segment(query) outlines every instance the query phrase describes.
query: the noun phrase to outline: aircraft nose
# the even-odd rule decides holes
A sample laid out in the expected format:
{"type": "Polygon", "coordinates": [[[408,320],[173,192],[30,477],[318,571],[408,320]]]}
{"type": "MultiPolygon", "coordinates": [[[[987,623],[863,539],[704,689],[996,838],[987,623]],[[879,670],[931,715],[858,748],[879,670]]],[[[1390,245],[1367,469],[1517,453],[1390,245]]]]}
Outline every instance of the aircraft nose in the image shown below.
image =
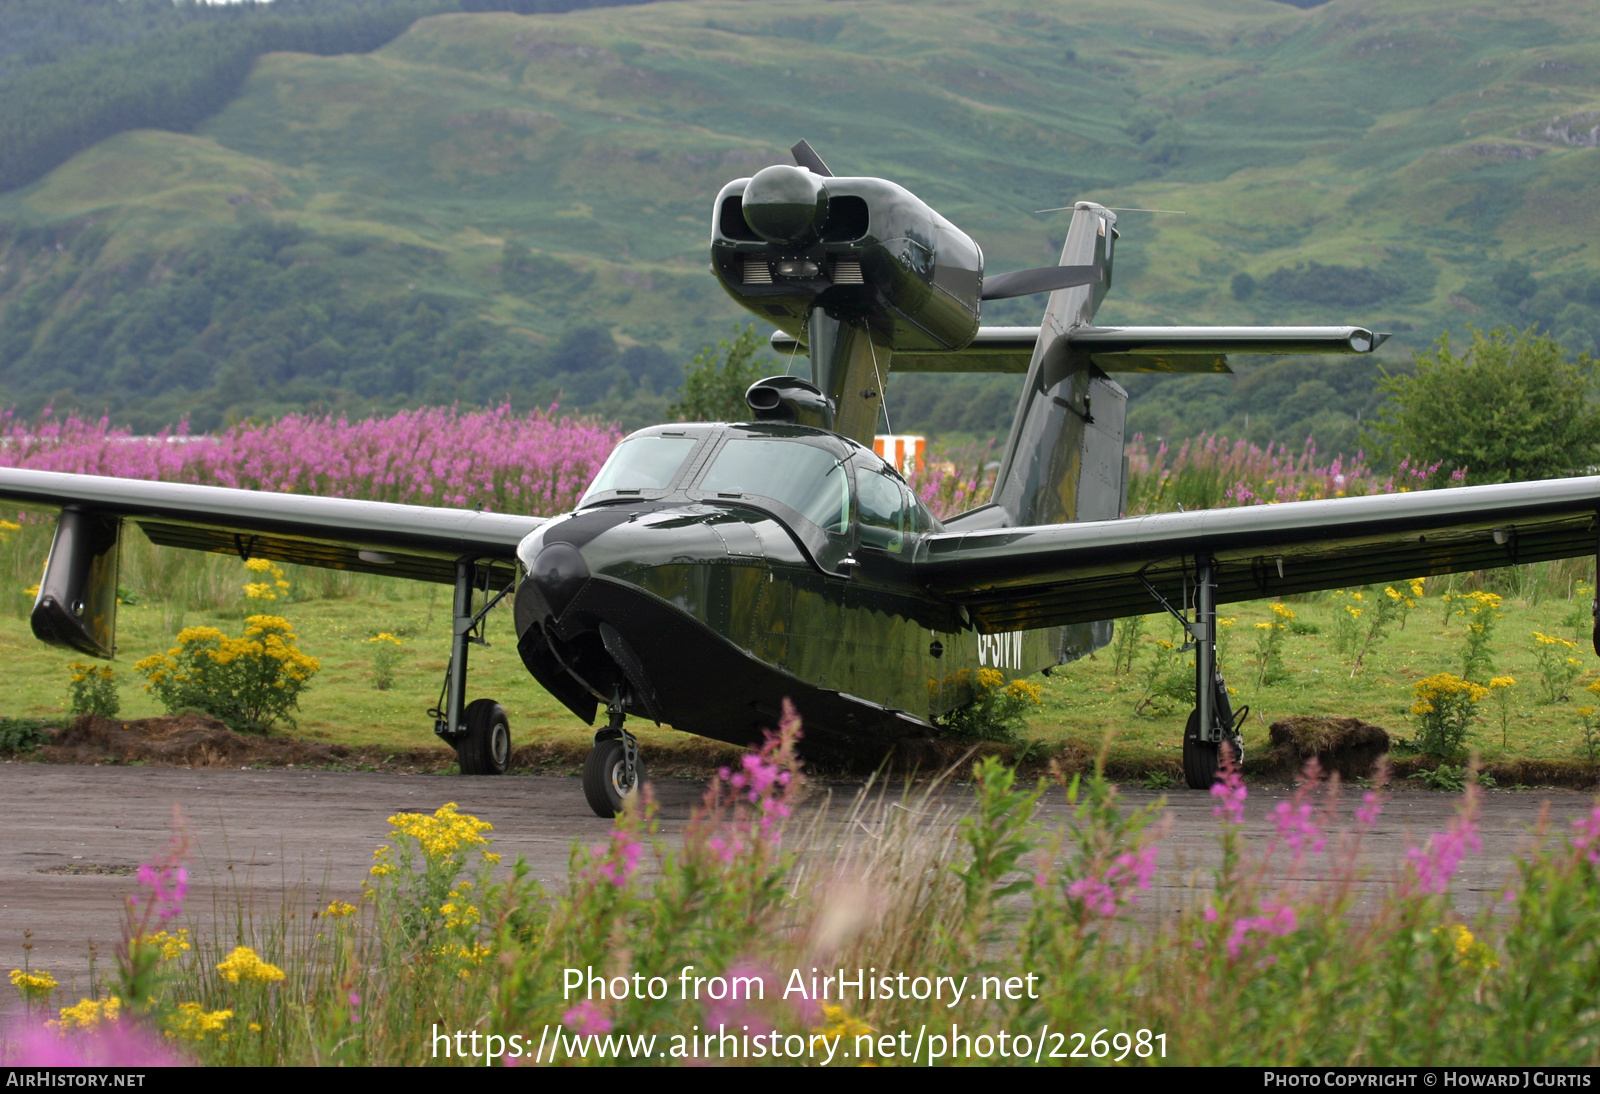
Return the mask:
{"type": "Polygon", "coordinates": [[[556,617],[561,616],[590,577],[590,572],[580,552],[569,543],[557,542],[545,546],[536,558],[530,577],[556,617]]]}

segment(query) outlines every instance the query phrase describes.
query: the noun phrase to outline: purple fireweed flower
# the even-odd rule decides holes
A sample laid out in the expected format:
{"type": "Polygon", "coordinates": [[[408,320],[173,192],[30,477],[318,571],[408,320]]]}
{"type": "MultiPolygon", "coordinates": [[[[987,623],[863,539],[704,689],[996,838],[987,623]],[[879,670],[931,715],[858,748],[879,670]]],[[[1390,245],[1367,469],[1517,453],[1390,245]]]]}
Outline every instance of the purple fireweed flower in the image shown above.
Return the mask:
{"type": "Polygon", "coordinates": [[[1371,827],[1377,822],[1383,810],[1383,801],[1377,793],[1372,791],[1368,791],[1363,794],[1362,804],[1355,812],[1355,817],[1359,824],[1365,827],[1371,827]]]}
{"type": "Polygon", "coordinates": [[[13,412],[0,411],[0,464],[48,470],[398,502],[443,504],[546,515],[570,510],[620,437],[615,427],[556,417],[553,409],[520,416],[505,407],[466,412],[450,408],[421,409],[360,422],[293,415],[265,425],[241,425],[220,435],[190,437],[185,426],[150,437],[135,437],[100,422],[42,417],[31,425],[17,421],[13,412]]]}
{"type": "Polygon", "coordinates": [[[1411,881],[1422,892],[1432,894],[1446,893],[1450,881],[1469,849],[1476,851],[1482,847],[1476,828],[1477,788],[1469,784],[1461,807],[1444,832],[1432,834],[1425,848],[1410,847],[1406,851],[1411,881]]]}
{"type": "Polygon", "coordinates": [[[612,1025],[611,1021],[595,1003],[584,999],[562,1016],[562,1023],[573,1030],[578,1036],[600,1035],[610,1032],[612,1025]]]}
{"type": "Polygon", "coordinates": [[[687,832],[691,847],[702,848],[726,865],[749,853],[759,857],[780,847],[783,821],[792,814],[791,800],[799,785],[795,746],[800,736],[800,721],[791,704],[785,699],[785,713],[777,733],[768,732],[760,750],[742,757],[737,769],[722,767],[711,782],[687,832]]]}
{"type": "Polygon", "coordinates": [[[1213,807],[1213,815],[1226,823],[1242,824],[1244,819],[1244,806],[1248,792],[1237,766],[1232,757],[1231,749],[1223,745],[1224,754],[1220,767],[1220,778],[1211,786],[1211,794],[1219,803],[1213,807]]]}
{"type": "Polygon", "coordinates": [[[79,1068],[90,1067],[131,1068],[189,1066],[190,1061],[177,1054],[163,1039],[131,1021],[126,1020],[103,1025],[93,1031],[78,1031],[65,1035],[36,1024],[29,1024],[17,1039],[7,1063],[13,1066],[52,1068],[79,1068]]]}
{"type": "Polygon", "coordinates": [[[618,889],[627,886],[638,867],[642,852],[642,845],[632,832],[622,829],[615,829],[612,834],[609,855],[605,847],[596,847],[595,855],[608,855],[598,866],[598,873],[618,889]]]}
{"type": "Polygon", "coordinates": [[[181,914],[187,889],[187,872],[185,867],[168,862],[140,864],[136,877],[140,889],[128,897],[129,907],[147,909],[159,922],[165,922],[181,914]]]}
{"type": "Polygon", "coordinates": [[[1313,819],[1314,808],[1310,801],[1299,799],[1293,802],[1279,802],[1273,811],[1272,818],[1279,838],[1287,844],[1296,860],[1302,858],[1308,849],[1314,854],[1320,854],[1325,848],[1325,838],[1313,819]]]}
{"type": "Polygon", "coordinates": [[[1574,831],[1570,841],[1576,851],[1583,853],[1591,864],[1600,864],[1600,805],[1595,805],[1587,817],[1582,817],[1572,822],[1574,831]]]}
{"type": "Polygon", "coordinates": [[[1291,905],[1286,903],[1275,905],[1262,905],[1261,915],[1241,917],[1233,923],[1225,944],[1230,958],[1237,958],[1253,935],[1281,937],[1295,931],[1298,922],[1296,912],[1291,905]]]}
{"type": "Polygon", "coordinates": [[[1103,873],[1095,873],[1073,881],[1067,888],[1068,897],[1082,901],[1089,912],[1110,919],[1120,908],[1136,903],[1140,893],[1149,889],[1154,875],[1158,850],[1154,843],[1150,843],[1118,855],[1103,873]]]}
{"type": "MultiPolygon", "coordinates": [[[[758,991],[754,1000],[751,996],[754,983],[770,983],[778,979],[770,968],[750,960],[740,960],[731,967],[723,977],[728,986],[727,993],[722,1000],[706,999],[704,1009],[704,1026],[709,1031],[724,1029],[760,1036],[770,1033],[773,1027],[752,1004],[762,997],[758,991]]],[[[820,1009],[814,1001],[799,1013],[807,1026],[821,1019],[820,1009]]]]}

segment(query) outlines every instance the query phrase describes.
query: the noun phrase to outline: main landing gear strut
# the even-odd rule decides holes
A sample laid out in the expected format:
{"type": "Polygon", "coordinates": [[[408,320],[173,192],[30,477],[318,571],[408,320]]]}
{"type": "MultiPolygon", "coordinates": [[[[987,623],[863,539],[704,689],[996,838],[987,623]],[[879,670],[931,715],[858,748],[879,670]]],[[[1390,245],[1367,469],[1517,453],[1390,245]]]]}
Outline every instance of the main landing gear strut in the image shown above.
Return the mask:
{"type": "Polygon", "coordinates": [[[462,557],[455,564],[451,651],[439,702],[428,714],[435,719],[434,732],[456,750],[461,775],[498,775],[504,773],[509,765],[511,741],[507,717],[501,705],[492,699],[482,698],[465,702],[469,644],[488,645],[484,632],[484,621],[491,610],[515,588],[515,582],[491,596],[489,588],[491,565],[479,567],[476,559],[462,557]],[[474,613],[475,598],[480,591],[485,604],[474,613]]]}
{"type": "Polygon", "coordinates": [[[625,727],[624,695],[620,687],[613,692],[607,706],[608,724],[596,733],[594,746],[586,759],[583,769],[583,788],[587,802],[597,816],[611,818],[621,812],[625,799],[633,794],[647,780],[644,764],[639,754],[637,740],[625,727]]]}
{"type": "Polygon", "coordinates": [[[1191,588],[1186,573],[1182,612],[1175,608],[1144,578],[1145,587],[1167,612],[1177,619],[1191,639],[1180,651],[1196,650],[1196,707],[1191,711],[1184,732],[1182,755],[1186,785],[1193,789],[1208,789],[1218,777],[1222,745],[1226,743],[1236,764],[1244,761],[1241,728],[1250,708],[1244,706],[1236,715],[1232,708],[1226,684],[1216,664],[1216,588],[1214,559],[1207,554],[1195,557],[1195,578],[1191,588]],[[1195,619],[1188,617],[1192,605],[1195,619]]]}

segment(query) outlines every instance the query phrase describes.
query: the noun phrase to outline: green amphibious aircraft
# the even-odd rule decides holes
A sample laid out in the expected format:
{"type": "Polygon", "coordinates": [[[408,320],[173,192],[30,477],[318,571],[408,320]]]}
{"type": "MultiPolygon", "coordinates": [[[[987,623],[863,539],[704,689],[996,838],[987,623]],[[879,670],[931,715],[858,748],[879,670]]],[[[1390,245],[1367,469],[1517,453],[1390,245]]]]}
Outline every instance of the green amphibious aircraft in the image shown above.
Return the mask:
{"type": "Polygon", "coordinates": [[[805,375],[772,376],[749,388],[747,422],[661,425],[631,434],[611,455],[573,513],[542,518],[0,468],[0,500],[60,508],[58,528],[31,620],[38,638],[96,656],[113,655],[119,529],[131,519],[157,544],[453,584],[453,644],[434,730],[457,749],[463,774],[501,773],[511,752],[506,714],[491,698],[467,702],[468,652],[490,610],[512,593],[520,656],[536,680],[586,724],[608,711],[584,770],[584,792],[597,813],[610,816],[645,775],[628,714],[733,744],[749,744],[791,698],[804,716],[811,750],[874,759],[900,736],[921,736],[971,699],[975,669],[993,667],[1012,679],[1053,669],[1108,643],[1114,619],[1163,608],[1183,620],[1196,651],[1197,699],[1182,745],[1188,785],[1210,786],[1224,740],[1238,746],[1238,726],[1214,660],[1218,603],[1594,553],[1600,533],[1600,478],[1581,478],[1125,518],[1124,393],[1116,372],[1227,373],[1227,353],[1368,353],[1385,337],[1360,327],[1100,327],[1093,318],[1112,281],[1117,215],[1092,201],[1075,204],[1059,267],[987,276],[978,244],[907,190],[883,179],[835,177],[804,141],[791,165],[775,165],[724,186],[712,209],[711,268],[732,298],[779,329],[773,345],[810,365],[805,375]],[[870,445],[891,371],[1014,371],[1024,385],[990,502],[940,522],[870,445]],[[983,300],[1049,292],[1040,327],[981,327],[983,300]]]}

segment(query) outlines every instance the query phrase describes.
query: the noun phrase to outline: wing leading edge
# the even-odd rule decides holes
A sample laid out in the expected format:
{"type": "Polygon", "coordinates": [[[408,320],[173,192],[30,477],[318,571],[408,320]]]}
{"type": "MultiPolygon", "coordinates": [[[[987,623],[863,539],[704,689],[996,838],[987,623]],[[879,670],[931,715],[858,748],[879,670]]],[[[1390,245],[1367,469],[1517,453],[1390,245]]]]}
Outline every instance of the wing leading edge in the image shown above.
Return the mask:
{"type": "Polygon", "coordinates": [[[23,505],[80,509],[107,517],[133,519],[156,544],[419,580],[455,583],[457,559],[470,558],[486,564],[506,581],[514,572],[516,545],[546,518],[322,497],[0,467],[0,500],[23,505]]]}
{"type": "Polygon", "coordinates": [[[1600,534],[1600,476],[1556,480],[1173,513],[1113,520],[930,535],[918,546],[915,565],[919,581],[928,592],[964,607],[979,632],[992,633],[1145,614],[1160,609],[1145,582],[1177,604],[1193,581],[1196,555],[1213,557],[1219,603],[1594,554],[1600,534]]]}
{"type": "MultiPolygon", "coordinates": [[[[1199,373],[1228,373],[1227,354],[1365,354],[1379,347],[1389,335],[1354,326],[1286,327],[1105,327],[1083,326],[1065,334],[1069,350],[1084,353],[1104,372],[1199,373]]],[[[939,352],[895,352],[891,367],[896,372],[970,372],[1027,373],[1041,328],[1026,326],[981,327],[971,343],[959,350],[939,352]]],[[[800,347],[796,339],[779,331],[770,338],[774,352],[791,357],[800,347]]]]}

